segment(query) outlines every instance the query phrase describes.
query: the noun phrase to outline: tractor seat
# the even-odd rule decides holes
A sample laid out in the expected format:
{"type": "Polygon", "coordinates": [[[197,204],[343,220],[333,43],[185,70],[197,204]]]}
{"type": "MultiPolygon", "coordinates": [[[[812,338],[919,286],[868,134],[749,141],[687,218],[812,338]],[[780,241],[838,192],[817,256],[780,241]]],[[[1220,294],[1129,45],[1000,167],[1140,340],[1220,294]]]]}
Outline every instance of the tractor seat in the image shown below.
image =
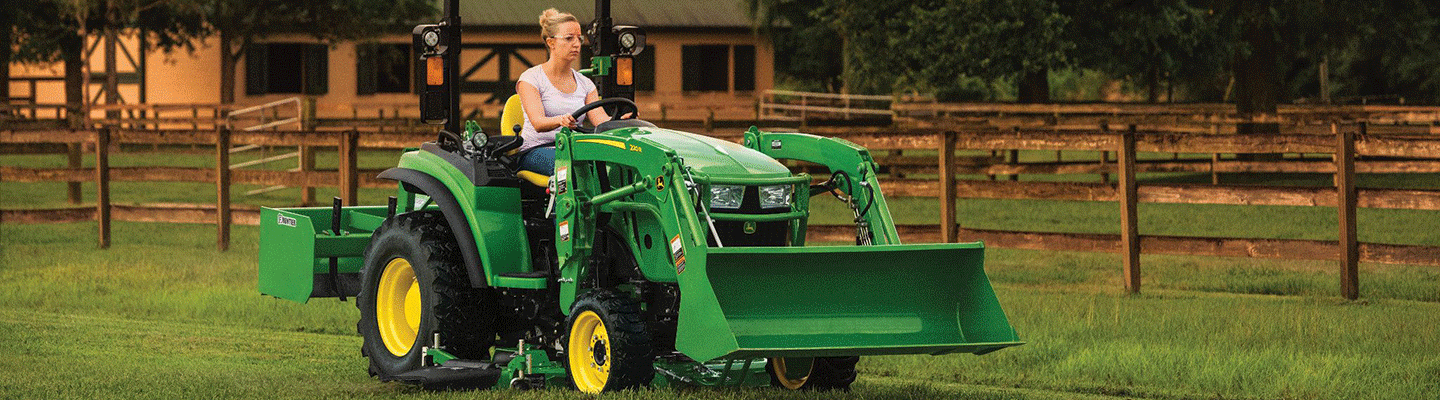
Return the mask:
{"type": "MultiPolygon", "coordinates": [[[[500,127],[499,131],[502,136],[516,136],[523,129],[524,117],[523,108],[518,94],[510,96],[505,104],[500,120],[500,127]]],[[[535,186],[546,188],[549,184],[550,176],[545,175],[531,171],[523,170],[518,170],[515,176],[535,186]]],[[[518,150],[510,150],[507,155],[514,156],[518,154],[518,150]]]]}

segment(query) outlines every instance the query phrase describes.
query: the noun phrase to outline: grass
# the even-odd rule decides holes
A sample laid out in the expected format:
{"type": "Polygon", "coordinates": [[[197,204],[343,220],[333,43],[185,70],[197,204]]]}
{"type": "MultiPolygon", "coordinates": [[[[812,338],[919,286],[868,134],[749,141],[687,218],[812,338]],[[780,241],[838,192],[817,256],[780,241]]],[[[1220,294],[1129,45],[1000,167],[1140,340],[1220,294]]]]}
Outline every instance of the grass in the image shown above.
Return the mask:
{"type": "MultiPolygon", "coordinates": [[[[1440,268],[1362,264],[1361,302],[1340,301],[1334,262],[1167,256],[1144,256],[1144,295],[1121,294],[1119,257],[1113,254],[989,249],[986,268],[1013,325],[1029,344],[978,357],[968,355],[869,357],[859,364],[861,378],[851,394],[797,394],[771,390],[664,389],[602,395],[615,399],[832,399],[911,399],[934,398],[1015,399],[1130,398],[1181,399],[1432,399],[1440,390],[1440,336],[1440,268]]],[[[215,251],[211,225],[115,223],[112,249],[94,249],[95,223],[36,225],[0,224],[0,351],[12,356],[0,358],[0,398],[473,398],[570,399],[591,398],[571,391],[434,393],[368,379],[358,350],[353,304],[326,299],[302,305],[260,296],[255,290],[257,229],[235,227],[230,252],[215,251]]],[[[1144,204],[1140,209],[1142,234],[1335,239],[1334,210],[1327,208],[1144,204]]],[[[1109,202],[963,200],[957,204],[962,225],[977,228],[1113,234],[1118,228],[1118,208],[1109,202]]],[[[1360,238],[1368,242],[1438,245],[1437,213],[1361,209],[1360,238]]],[[[214,194],[211,184],[116,183],[116,202],[208,202],[214,194]]],[[[0,209],[65,206],[63,184],[0,183],[0,209]]],[[[932,223],[938,216],[933,199],[891,199],[892,211],[900,223],[932,223]]],[[[846,223],[848,210],[833,200],[817,196],[815,223],[846,223]]],[[[278,193],[247,197],[237,188],[236,202],[260,205],[292,204],[299,194],[278,193]]],[[[54,161],[40,156],[3,156],[0,165],[32,165],[54,161]]],[[[157,156],[143,153],[114,158],[117,165],[141,165],[157,156]]],[[[203,154],[162,161],[177,166],[205,166],[203,154]]],[[[362,158],[364,168],[381,168],[391,155],[374,153],[362,158]]],[[[362,190],[362,202],[379,203],[390,190],[362,190]]]]}

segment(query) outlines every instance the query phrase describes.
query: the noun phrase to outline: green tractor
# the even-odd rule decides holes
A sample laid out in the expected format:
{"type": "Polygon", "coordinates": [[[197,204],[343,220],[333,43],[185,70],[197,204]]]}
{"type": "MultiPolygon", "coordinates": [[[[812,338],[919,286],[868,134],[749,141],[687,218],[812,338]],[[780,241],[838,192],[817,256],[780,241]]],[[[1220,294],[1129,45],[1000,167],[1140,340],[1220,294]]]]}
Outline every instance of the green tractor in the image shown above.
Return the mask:
{"type": "MultiPolygon", "coordinates": [[[[518,101],[507,105],[498,136],[486,137],[472,121],[462,131],[458,103],[459,20],[456,0],[448,0],[443,23],[415,27],[415,47],[430,75],[421,91],[422,120],[443,125],[438,139],[402,155],[398,166],[379,175],[400,183],[387,206],[262,209],[258,284],[261,293],[302,303],[317,297],[352,297],[360,311],[358,327],[371,376],[437,388],[574,387],[588,394],[644,386],[774,386],[792,389],[849,389],[859,356],[913,354],[984,353],[1022,344],[1000,306],[983,269],[983,243],[902,245],[876,178],[876,165],[865,148],[842,140],[797,133],[772,133],[749,128],[741,144],[658,127],[637,118],[614,119],[591,129],[565,129],[556,137],[556,172],[550,177],[516,170],[518,101]],[[830,193],[854,211],[855,246],[805,246],[810,198],[830,193]],[[792,172],[778,160],[801,160],[830,168],[830,177],[822,182],[792,172]]],[[[644,45],[642,29],[611,26],[608,0],[599,0],[590,33],[595,55],[589,70],[605,98],[574,113],[604,106],[613,115],[638,114],[627,83],[615,76],[644,45]]]]}

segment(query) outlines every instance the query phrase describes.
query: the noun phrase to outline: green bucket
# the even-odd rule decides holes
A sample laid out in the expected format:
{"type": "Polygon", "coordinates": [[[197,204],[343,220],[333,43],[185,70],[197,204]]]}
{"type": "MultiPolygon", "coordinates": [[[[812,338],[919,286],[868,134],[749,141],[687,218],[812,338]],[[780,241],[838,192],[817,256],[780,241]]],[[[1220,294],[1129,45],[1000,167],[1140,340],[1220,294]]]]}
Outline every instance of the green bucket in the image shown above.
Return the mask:
{"type": "Polygon", "coordinates": [[[681,273],[682,305],[676,348],[697,359],[760,357],[800,357],[907,354],[986,353],[1022,343],[1001,308],[983,268],[983,243],[937,244],[825,247],[751,247],[709,248],[700,270],[681,273]]]}

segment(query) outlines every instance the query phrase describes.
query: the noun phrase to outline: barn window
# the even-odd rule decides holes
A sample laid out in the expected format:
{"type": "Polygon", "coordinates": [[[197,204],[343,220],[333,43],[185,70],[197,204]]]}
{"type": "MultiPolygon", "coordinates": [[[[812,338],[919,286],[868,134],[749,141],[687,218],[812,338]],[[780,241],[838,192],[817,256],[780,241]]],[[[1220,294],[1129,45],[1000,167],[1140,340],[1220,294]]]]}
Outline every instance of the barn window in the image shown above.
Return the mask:
{"type": "Polygon", "coordinates": [[[687,45],[682,47],[682,91],[729,91],[729,45],[687,45]]]}
{"type": "Polygon", "coordinates": [[[298,94],[321,95],[328,91],[328,47],[322,44],[290,43],[263,43],[249,46],[246,50],[246,95],[283,94],[298,94]]]}

